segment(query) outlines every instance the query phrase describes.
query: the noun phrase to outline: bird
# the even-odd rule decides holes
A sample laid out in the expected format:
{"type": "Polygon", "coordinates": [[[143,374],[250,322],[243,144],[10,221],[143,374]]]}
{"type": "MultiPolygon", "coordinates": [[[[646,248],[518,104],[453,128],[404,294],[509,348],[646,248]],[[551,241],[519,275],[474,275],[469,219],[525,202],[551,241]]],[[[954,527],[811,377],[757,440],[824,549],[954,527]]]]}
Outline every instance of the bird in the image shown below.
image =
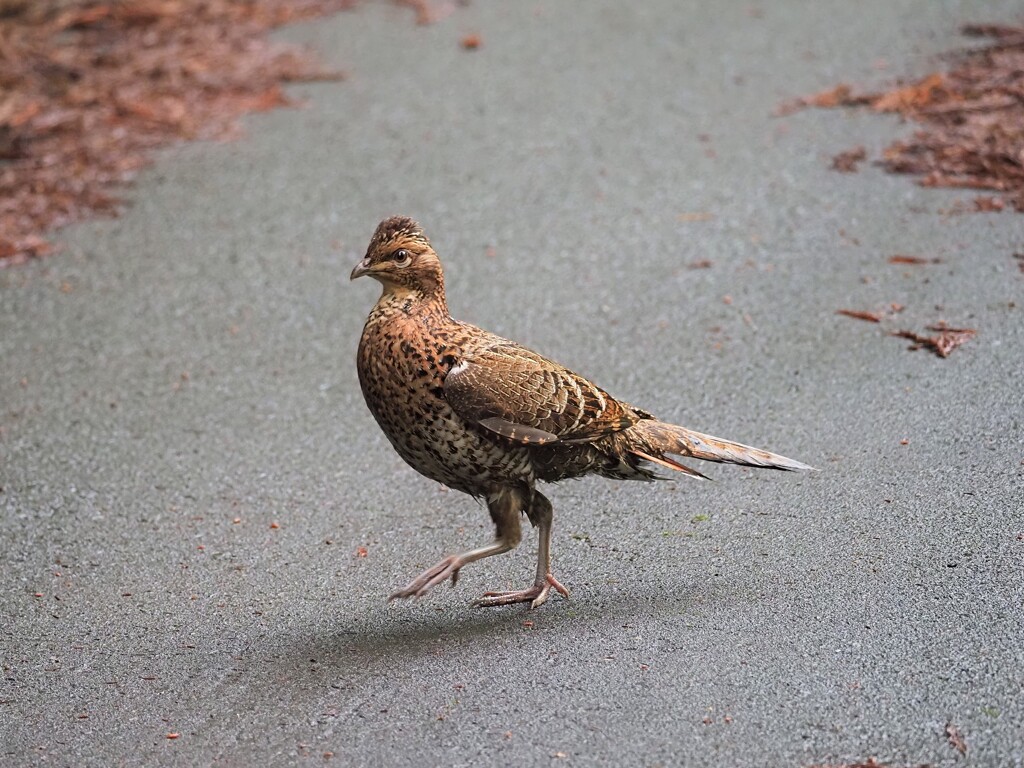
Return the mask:
{"type": "Polygon", "coordinates": [[[594,474],[618,480],[654,480],[657,466],[699,479],[707,476],[672,457],[793,471],[814,469],[799,461],[658,420],[653,414],[615,398],[584,377],[522,345],[451,317],[448,309],[442,263],[419,223],[405,216],[392,216],[379,223],[361,260],[352,269],[350,280],[369,275],[383,288],[366,321],[357,349],[357,377],[368,409],[399,456],[421,475],[485,502],[496,531],[492,543],[444,558],[387,599],[421,597],[449,578],[454,588],[462,568],[476,561],[513,550],[522,540],[522,514],[539,531],[535,582],[522,590],[487,591],[471,605],[486,608],[527,602],[532,609],[545,603],[553,590],[568,599],[569,591],[551,572],[553,507],[536,485],[594,474]]]}

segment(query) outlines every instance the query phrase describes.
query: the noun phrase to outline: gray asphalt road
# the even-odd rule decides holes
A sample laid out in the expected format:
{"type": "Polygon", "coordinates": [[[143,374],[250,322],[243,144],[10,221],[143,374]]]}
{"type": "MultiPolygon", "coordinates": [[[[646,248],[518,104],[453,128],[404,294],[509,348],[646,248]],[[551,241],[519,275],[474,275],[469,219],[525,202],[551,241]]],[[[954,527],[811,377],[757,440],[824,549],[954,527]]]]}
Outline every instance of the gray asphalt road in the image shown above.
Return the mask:
{"type": "Polygon", "coordinates": [[[890,118],[822,110],[772,119],[777,102],[846,81],[872,84],[934,68],[937,54],[961,45],[960,22],[1012,20],[1019,2],[620,3],[609,0],[478,1],[433,27],[415,27],[406,11],[380,4],[284,32],[350,72],[348,82],[299,88],[307,107],[250,118],[245,140],[170,150],[138,183],[126,216],[67,229],[63,255],[0,273],[1,761],[4,765],[321,764],[447,766],[497,764],[800,766],[877,758],[892,765],[1024,766],[1024,545],[1022,407],[1024,281],[1011,255],[1024,241],[1019,215],[942,216],[958,193],[927,191],[870,167],[850,176],[828,170],[830,155],[862,142],[875,152],[906,128],[890,118]],[[420,218],[447,264],[452,312],[559,358],[623,398],[691,427],[776,450],[824,470],[804,477],[710,466],[715,481],[620,485],[591,479],[553,487],[555,572],[574,594],[536,611],[469,609],[480,591],[527,584],[535,543],[465,571],[458,587],[389,607],[384,596],[444,554],[486,542],[492,533],[484,509],[419,477],[395,456],[361,402],[352,356],[376,287],[346,280],[379,218],[397,212],[420,218]],[[979,337],[943,361],[883,332],[942,320],[979,329],[979,337]],[[834,315],[836,308],[881,309],[894,301],[907,308],[883,328],[834,315]],[[901,268],[885,261],[894,252],[940,257],[940,265],[901,268]],[[943,733],[951,722],[967,741],[962,758],[943,733]],[[465,33],[482,35],[480,51],[459,47],[465,33]]]}

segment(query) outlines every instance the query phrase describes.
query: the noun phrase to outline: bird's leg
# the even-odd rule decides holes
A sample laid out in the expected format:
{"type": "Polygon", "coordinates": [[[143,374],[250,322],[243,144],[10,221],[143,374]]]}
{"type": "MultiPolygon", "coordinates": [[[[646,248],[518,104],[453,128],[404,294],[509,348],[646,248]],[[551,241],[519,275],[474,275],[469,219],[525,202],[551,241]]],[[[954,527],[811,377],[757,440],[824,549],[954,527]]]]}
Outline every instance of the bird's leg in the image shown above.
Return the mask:
{"type": "Polygon", "coordinates": [[[432,588],[450,578],[454,587],[457,581],[460,569],[468,564],[484,558],[504,553],[516,547],[521,539],[520,512],[524,505],[524,494],[518,490],[505,490],[488,497],[488,508],[496,528],[496,536],[493,543],[461,554],[448,556],[431,568],[425,571],[404,588],[389,595],[388,602],[399,598],[422,597],[432,588]]]}
{"type": "Polygon", "coordinates": [[[472,604],[477,607],[491,607],[529,601],[531,608],[537,608],[548,600],[552,587],[565,598],[569,598],[569,592],[550,572],[550,547],[553,513],[550,501],[539,492],[535,492],[533,501],[527,513],[530,520],[538,529],[539,545],[536,578],[533,586],[522,590],[502,592],[488,592],[472,604]]]}

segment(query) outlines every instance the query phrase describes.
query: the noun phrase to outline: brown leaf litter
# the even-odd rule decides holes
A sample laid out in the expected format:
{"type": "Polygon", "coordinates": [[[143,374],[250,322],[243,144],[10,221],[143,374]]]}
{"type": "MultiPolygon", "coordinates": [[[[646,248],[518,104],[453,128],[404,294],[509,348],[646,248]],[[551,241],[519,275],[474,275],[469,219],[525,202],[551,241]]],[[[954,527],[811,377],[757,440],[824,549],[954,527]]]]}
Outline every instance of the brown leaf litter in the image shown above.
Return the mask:
{"type": "MultiPolygon", "coordinates": [[[[54,247],[41,236],[44,231],[95,215],[117,215],[119,190],[145,165],[156,148],[184,140],[205,139],[224,140],[239,135],[238,116],[292,104],[282,87],[287,83],[342,79],[342,73],[325,68],[307,51],[268,40],[269,29],[353,7],[355,0],[8,0],[0,6],[0,267],[49,252],[54,247]]],[[[422,24],[433,20],[444,11],[426,1],[411,4],[422,24]]]]}
{"type": "MultiPolygon", "coordinates": [[[[879,164],[891,173],[918,175],[921,186],[966,188],[991,193],[976,197],[972,210],[994,212],[1009,208],[1024,213],[1024,26],[990,25],[965,25],[961,30],[966,36],[990,38],[990,42],[982,47],[955,53],[950,71],[936,72],[886,91],[861,93],[845,83],[819,93],[781,104],[775,115],[785,115],[807,107],[867,107],[876,112],[895,112],[920,126],[909,139],[894,142],[885,149],[879,164]]],[[[832,166],[847,172],[855,169],[860,147],[836,156],[832,166]]]]}

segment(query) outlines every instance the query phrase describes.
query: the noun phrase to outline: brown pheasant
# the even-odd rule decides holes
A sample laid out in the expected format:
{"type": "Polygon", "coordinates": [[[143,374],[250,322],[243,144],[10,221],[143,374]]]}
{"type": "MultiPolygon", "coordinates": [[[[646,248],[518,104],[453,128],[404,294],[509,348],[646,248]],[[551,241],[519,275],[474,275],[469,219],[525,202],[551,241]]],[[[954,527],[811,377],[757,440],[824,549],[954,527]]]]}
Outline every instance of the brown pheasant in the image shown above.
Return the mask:
{"type": "Polygon", "coordinates": [[[535,583],[524,590],[485,593],[475,606],[494,606],[528,601],[533,608],[545,603],[552,588],[568,598],[568,592],[550,571],[552,505],[534,485],[594,473],[616,479],[649,480],[657,477],[649,465],[656,464],[702,479],[703,475],[667,455],[785,470],[809,470],[809,466],[785,457],[662,422],[645,411],[617,400],[585,378],[518,344],[452,318],[448,312],[441,262],[418,224],[409,218],[393,217],[380,222],[363,258],[352,271],[351,280],[367,274],[381,282],[384,291],[368,317],[358,348],[358,375],[367,406],[400,456],[418,472],[449,487],[486,500],[497,533],[494,543],[444,559],[388,598],[420,597],[449,577],[455,585],[462,566],[515,548],[521,540],[520,515],[524,512],[540,535],[535,583]]]}

